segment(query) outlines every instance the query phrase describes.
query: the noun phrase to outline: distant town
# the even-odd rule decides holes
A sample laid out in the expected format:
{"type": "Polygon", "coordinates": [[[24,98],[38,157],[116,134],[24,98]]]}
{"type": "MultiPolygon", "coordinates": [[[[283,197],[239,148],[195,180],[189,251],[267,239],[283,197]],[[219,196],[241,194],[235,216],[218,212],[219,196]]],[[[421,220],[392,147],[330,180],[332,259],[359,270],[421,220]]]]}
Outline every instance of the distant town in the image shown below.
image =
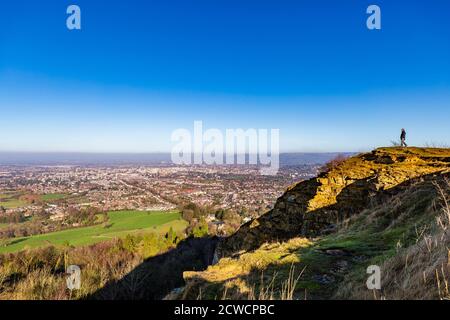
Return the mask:
{"type": "MultiPolygon", "coordinates": [[[[104,212],[124,210],[151,211],[168,211],[177,209],[189,203],[214,211],[221,210],[232,210],[240,215],[242,224],[269,210],[276,200],[290,184],[315,176],[321,164],[306,164],[294,166],[285,166],[280,169],[277,175],[271,176],[260,175],[258,166],[184,166],[166,165],[94,166],[68,165],[0,166],[0,215],[11,217],[19,214],[23,218],[28,219],[34,216],[46,216],[50,222],[63,221],[69,227],[77,227],[79,222],[70,218],[71,213],[93,208],[98,212],[104,212]]],[[[210,224],[217,223],[214,215],[209,215],[207,220],[210,224]]],[[[14,236],[24,236],[22,233],[14,236]]]]}

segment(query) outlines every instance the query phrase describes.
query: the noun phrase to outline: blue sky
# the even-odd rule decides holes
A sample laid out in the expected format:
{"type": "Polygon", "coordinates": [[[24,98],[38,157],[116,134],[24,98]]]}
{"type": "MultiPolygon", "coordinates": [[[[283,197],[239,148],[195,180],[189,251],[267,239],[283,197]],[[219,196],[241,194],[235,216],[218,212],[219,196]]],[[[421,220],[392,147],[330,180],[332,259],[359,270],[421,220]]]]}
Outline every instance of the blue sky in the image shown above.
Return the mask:
{"type": "Polygon", "coordinates": [[[48,151],[137,152],[171,151],[170,134],[177,128],[192,129],[194,120],[202,120],[205,128],[280,128],[281,151],[362,151],[385,145],[398,138],[400,128],[406,127],[410,144],[450,143],[450,2],[443,0],[421,1],[343,0],[247,1],[243,0],[99,1],[88,0],[56,1],[3,1],[0,10],[0,151],[48,151]],[[382,12],[382,30],[373,32],[366,28],[366,8],[371,4],[380,5],[382,12]],[[66,8],[71,4],[79,4],[82,14],[82,30],[70,31],[66,28],[66,8]]]}

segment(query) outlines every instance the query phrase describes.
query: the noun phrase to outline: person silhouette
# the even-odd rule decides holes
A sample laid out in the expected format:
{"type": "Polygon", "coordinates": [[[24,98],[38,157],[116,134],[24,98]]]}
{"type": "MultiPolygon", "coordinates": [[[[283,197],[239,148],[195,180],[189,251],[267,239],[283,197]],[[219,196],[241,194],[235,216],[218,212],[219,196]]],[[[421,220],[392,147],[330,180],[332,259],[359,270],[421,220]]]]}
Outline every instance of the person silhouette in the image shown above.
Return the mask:
{"type": "Polygon", "coordinates": [[[400,139],[401,141],[401,146],[403,147],[407,147],[407,145],[405,141],[406,139],[406,132],[404,128],[402,128],[401,131],[400,139]]]}

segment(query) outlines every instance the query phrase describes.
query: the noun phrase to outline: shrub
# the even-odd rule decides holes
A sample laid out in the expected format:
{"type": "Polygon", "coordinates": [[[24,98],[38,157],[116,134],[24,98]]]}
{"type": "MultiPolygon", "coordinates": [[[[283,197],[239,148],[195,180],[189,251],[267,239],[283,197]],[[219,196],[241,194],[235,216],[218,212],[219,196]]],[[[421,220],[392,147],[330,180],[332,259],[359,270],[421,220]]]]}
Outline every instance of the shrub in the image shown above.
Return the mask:
{"type": "Polygon", "coordinates": [[[348,159],[348,157],[342,154],[338,154],[337,156],[323,165],[319,170],[321,172],[327,172],[331,170],[336,168],[348,159]]]}
{"type": "Polygon", "coordinates": [[[193,236],[196,238],[200,238],[208,236],[209,230],[208,225],[204,219],[202,218],[199,223],[196,224],[192,231],[193,236]]]}

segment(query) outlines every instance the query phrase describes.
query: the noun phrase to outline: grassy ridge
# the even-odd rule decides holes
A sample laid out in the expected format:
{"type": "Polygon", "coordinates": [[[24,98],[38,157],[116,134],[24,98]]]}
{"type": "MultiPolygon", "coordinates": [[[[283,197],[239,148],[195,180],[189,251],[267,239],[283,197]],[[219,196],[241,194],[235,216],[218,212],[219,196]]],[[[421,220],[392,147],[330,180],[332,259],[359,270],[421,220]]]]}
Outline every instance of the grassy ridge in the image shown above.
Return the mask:
{"type": "Polygon", "coordinates": [[[108,228],[103,225],[99,225],[88,227],[77,228],[29,237],[15,238],[4,246],[0,247],[0,253],[7,253],[19,251],[25,248],[32,248],[44,246],[51,244],[56,245],[60,245],[69,244],[74,246],[87,245],[118,237],[124,237],[126,234],[146,231],[158,233],[163,233],[168,231],[172,227],[175,232],[183,230],[187,226],[187,222],[182,219],[180,213],[175,211],[169,212],[151,212],[129,211],[108,212],[109,220],[108,228]]]}

